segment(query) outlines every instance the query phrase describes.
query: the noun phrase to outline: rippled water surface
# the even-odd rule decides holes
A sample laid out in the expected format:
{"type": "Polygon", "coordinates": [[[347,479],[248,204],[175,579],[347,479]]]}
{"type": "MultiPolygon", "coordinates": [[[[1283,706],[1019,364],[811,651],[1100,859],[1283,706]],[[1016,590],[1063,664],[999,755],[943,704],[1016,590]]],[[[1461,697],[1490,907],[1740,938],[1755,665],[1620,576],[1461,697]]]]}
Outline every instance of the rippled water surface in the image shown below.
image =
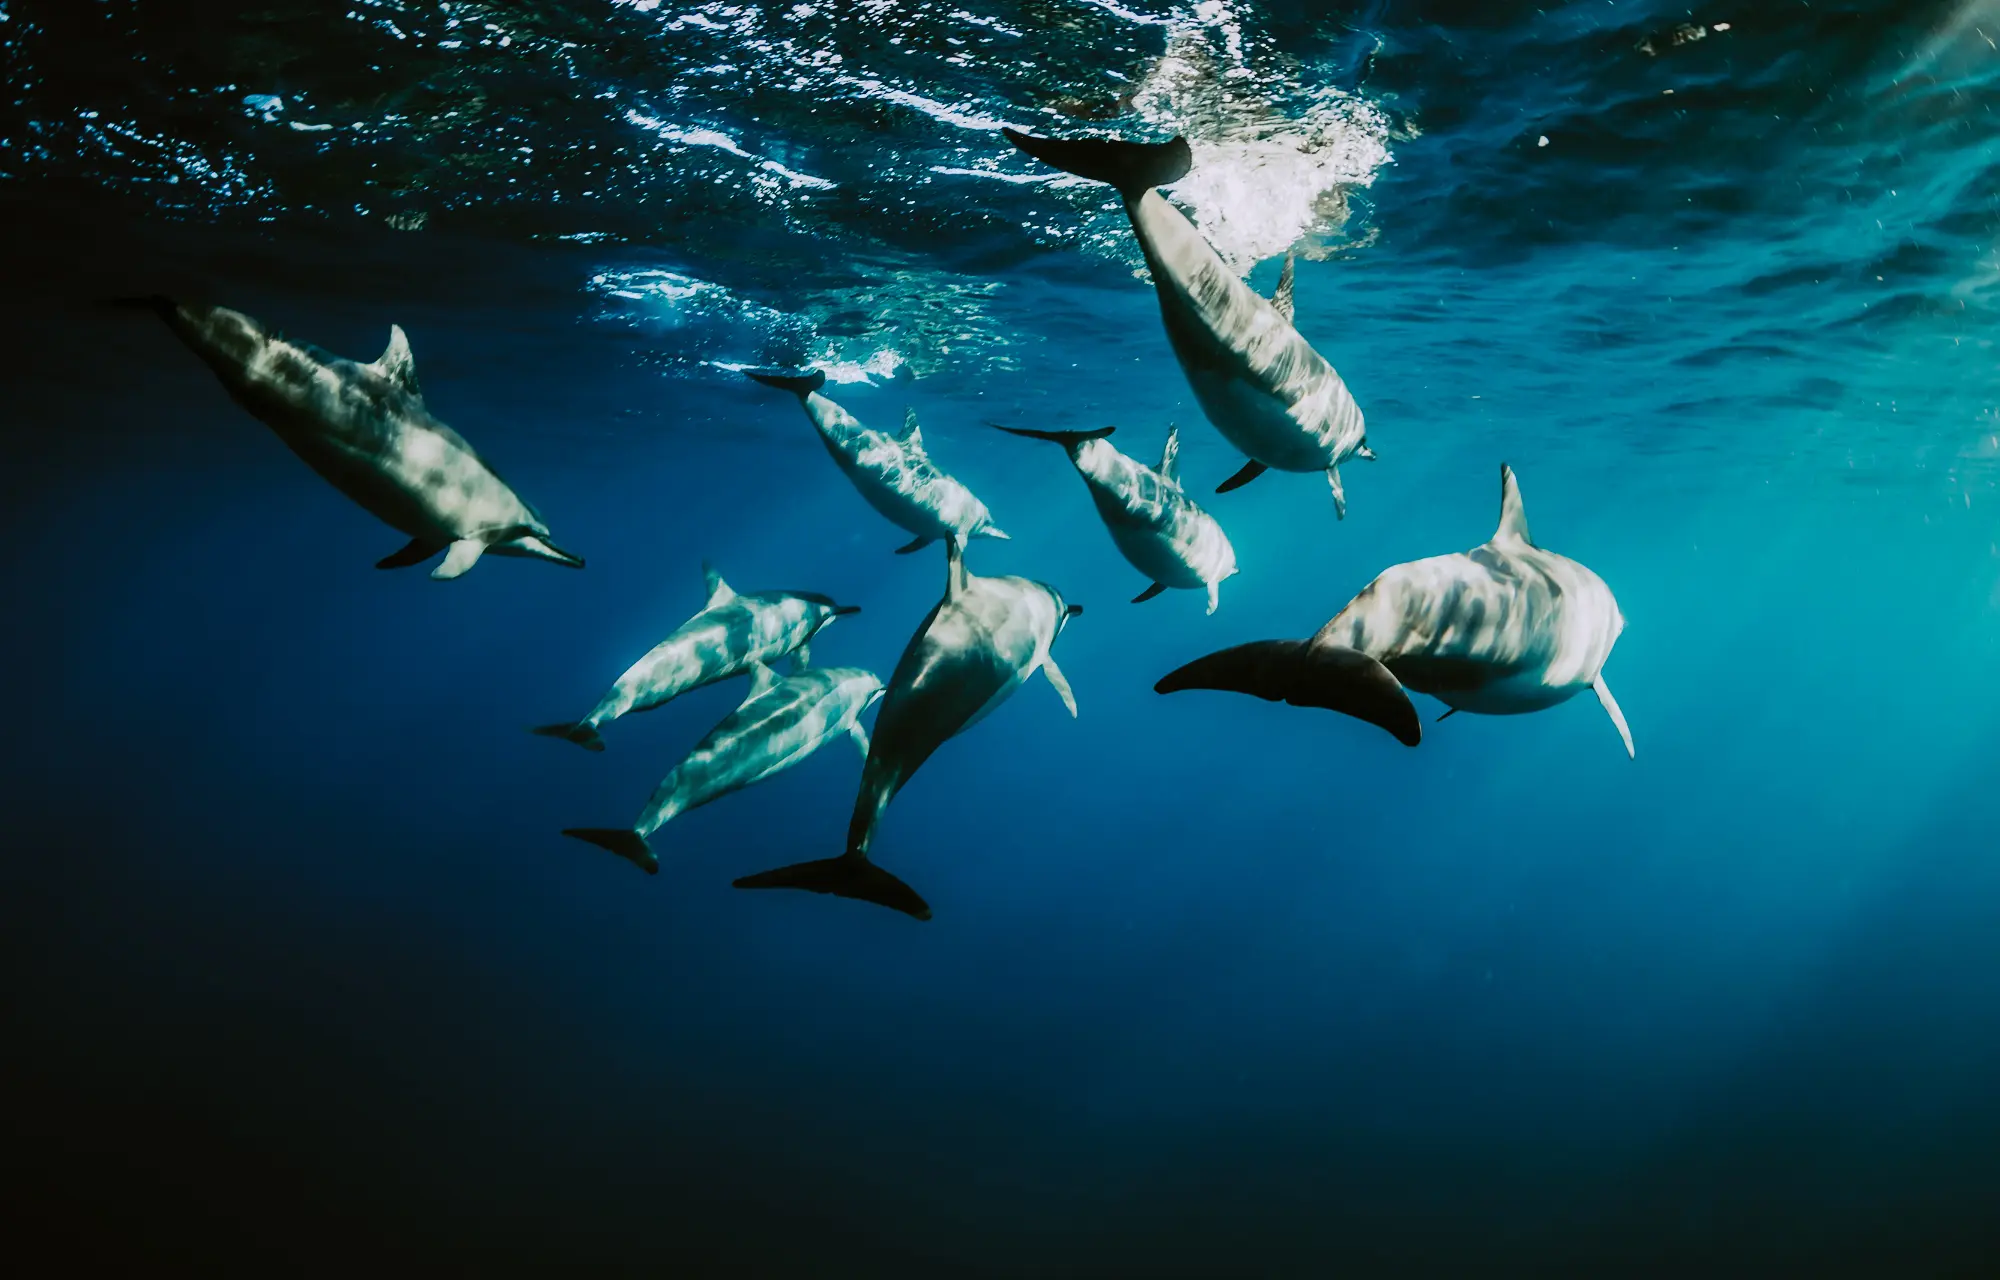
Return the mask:
{"type": "Polygon", "coordinates": [[[67,1248],[131,1264],[252,1255],[290,1272],[327,1260],[740,1275],[2000,1275],[2000,680],[2000,396],[1992,343],[2000,290],[2000,5],[1987,0],[1762,4],[815,0],[793,4],[459,0],[0,0],[0,450],[10,736],[0,821],[9,1129],[26,1217],[67,1248]],[[1081,709],[1074,722],[1039,678],[931,761],[888,812],[875,853],[931,900],[930,924],[815,895],[736,893],[732,877],[838,851],[859,768],[847,745],[663,828],[655,879],[557,832],[621,820],[745,690],[726,683],[610,727],[598,756],[523,731],[587,708],[619,670],[702,604],[704,559],[741,589],[808,588],[863,607],[814,642],[817,659],[889,673],[945,576],[855,496],[790,400],[739,371],[808,366],[866,423],[918,415],[931,451],[1014,536],[970,551],[975,571],[1045,579],[1085,608],[1056,648],[1081,709]],[[1414,752],[1358,721],[1216,694],[1153,694],[1165,671],[1224,644],[1311,633],[1386,565],[1474,546],[1494,530],[1500,462],[1518,470],[1536,539],[1602,574],[1628,622],[1605,671],[1633,727],[1635,760],[1588,696],[1532,716],[1433,719],[1414,752]],[[369,567],[402,542],[298,464],[155,319],[95,302],[154,291],[216,300],[356,360],[406,328],[426,401],[528,496],[587,570],[492,558],[455,584],[369,567]],[[1189,140],[1194,167],[1165,193],[1260,291],[1297,252],[1297,327],[1347,380],[1380,460],[1346,465],[1347,519],[1310,474],[1210,492],[1243,462],[1192,400],[1117,196],[1016,153],[999,131],[1189,140]],[[1177,423],[1189,489],[1228,530],[1241,564],[1212,618],[1188,591],[1145,603],[1061,454],[989,427],[1099,428],[1147,463],[1177,423]]]}

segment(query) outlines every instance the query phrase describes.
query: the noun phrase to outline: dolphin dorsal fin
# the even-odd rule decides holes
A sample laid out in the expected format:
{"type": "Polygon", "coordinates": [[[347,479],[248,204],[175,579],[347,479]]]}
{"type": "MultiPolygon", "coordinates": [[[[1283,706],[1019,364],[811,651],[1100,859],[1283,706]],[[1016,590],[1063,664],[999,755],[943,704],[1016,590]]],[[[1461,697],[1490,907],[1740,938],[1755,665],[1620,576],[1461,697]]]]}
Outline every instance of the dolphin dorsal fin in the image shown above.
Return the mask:
{"type": "Polygon", "coordinates": [[[711,609],[728,603],[736,598],[736,593],[726,582],[712,564],[704,561],[703,569],[706,589],[708,594],[704,609],[711,609]]]}
{"type": "Polygon", "coordinates": [[[1513,542],[1532,544],[1522,499],[1516,478],[1510,466],[1502,464],[1502,498],[1500,518],[1492,541],[1496,543],[1513,542]]]}
{"type": "Polygon", "coordinates": [[[385,351],[372,366],[379,374],[413,396],[421,396],[415,372],[413,354],[405,331],[398,325],[392,324],[389,341],[385,351]]]}
{"type": "Polygon", "coordinates": [[[1272,306],[1288,324],[1294,321],[1295,251],[1288,251],[1280,276],[1271,300],[1272,306]]]}
{"type": "Polygon", "coordinates": [[[900,440],[919,449],[924,446],[916,410],[912,406],[907,408],[901,429],[897,435],[900,440]]]}
{"type": "Polygon", "coordinates": [[[1157,469],[1162,478],[1173,484],[1179,485],[1178,466],[1179,438],[1177,426],[1170,425],[1170,431],[1163,449],[1161,460],[1157,469]]]}
{"type": "Polygon", "coordinates": [[[948,534],[945,539],[947,547],[948,567],[948,575],[946,597],[947,601],[955,600],[965,589],[967,575],[963,562],[963,555],[960,540],[955,534],[948,534]]]}

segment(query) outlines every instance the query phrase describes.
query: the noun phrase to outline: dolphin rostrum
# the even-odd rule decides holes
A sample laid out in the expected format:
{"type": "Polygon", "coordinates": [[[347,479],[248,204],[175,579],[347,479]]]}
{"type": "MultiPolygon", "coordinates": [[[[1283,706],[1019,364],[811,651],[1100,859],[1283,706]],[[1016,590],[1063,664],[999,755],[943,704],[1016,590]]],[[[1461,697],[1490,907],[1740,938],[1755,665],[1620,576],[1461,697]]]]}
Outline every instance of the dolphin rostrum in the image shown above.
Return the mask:
{"type": "Polygon", "coordinates": [[[657,873],[658,862],[646,838],[676,816],[775,775],[799,763],[836,737],[849,736],[866,758],[870,738],[858,719],[883,693],[882,681],[870,671],[850,667],[805,669],[781,679],[769,666],[753,666],[751,693],[741,705],[716,725],[655,789],[637,821],[629,828],[567,828],[563,834],[597,845],[631,861],[649,874],[657,873]]]}
{"type": "Polygon", "coordinates": [[[899,789],[944,742],[979,722],[1037,670],[1044,672],[1073,717],[1077,713],[1073,692],[1050,654],[1050,647],[1081,606],[1068,605],[1053,587],[1018,577],[981,577],[965,571],[958,538],[947,536],[948,578],[945,597],[927,616],[898,661],[878,716],[849,828],[844,855],[788,866],[735,880],[739,889],[792,888],[870,901],[927,921],[931,908],[906,883],[869,861],[869,853],[880,819],[899,789]]]}
{"type": "Polygon", "coordinates": [[[1350,456],[1372,461],[1362,414],[1338,373],[1293,327],[1293,259],[1289,254],[1273,299],[1265,301],[1232,272],[1189,220],[1154,189],[1185,177],[1193,161],[1184,137],[1156,144],[1112,140],[1043,138],[1002,130],[1019,150],[1056,168],[1115,187],[1120,194],[1153,281],[1170,344],[1205,415],[1250,462],[1216,489],[1230,492],[1271,468],[1293,472],[1325,471],[1338,517],[1344,517],[1346,503],[1338,466],[1350,456]]]}
{"type": "Polygon", "coordinates": [[[419,391],[410,346],[402,327],[391,325],[388,347],[378,361],[362,364],[283,337],[242,312],[158,297],[118,300],[119,305],[152,308],[211,367],[233,399],[274,430],[281,440],[327,481],[380,520],[411,538],[406,546],[376,563],[382,570],[412,566],[442,551],[448,553],[430,577],[450,580],[468,571],[484,553],[542,559],[580,569],[584,560],[552,545],[548,525],[455,431],[431,415],[419,391]]]}
{"type": "Polygon", "coordinates": [[[1153,583],[1132,602],[1148,601],[1169,587],[1207,591],[1209,615],[1217,609],[1219,583],[1238,571],[1233,548],[1219,524],[1185,495],[1179,483],[1177,462],[1179,443],[1177,428],[1171,428],[1159,467],[1154,470],[1119,452],[1105,440],[1115,428],[1081,432],[1047,431],[1000,427],[1011,434],[1062,444],[1087,487],[1102,520],[1123,556],[1153,583]]]}
{"type": "Polygon", "coordinates": [[[1591,569],[1533,544],[1513,470],[1503,465],[1501,516],[1492,539],[1470,551],[1395,565],[1379,575],[1308,641],[1258,641],[1209,654],[1167,675],[1154,686],[1161,693],[1200,688],[1230,690],[1277,701],[1338,711],[1375,723],[1414,747],[1422,732],[1407,689],[1430,694],[1448,705],[1446,717],[1460,710],[1488,714],[1522,714],[1562,703],[1582,690],[1592,688],[1632,756],[1631,732],[1601,673],[1625,622],[1610,589],[1591,569]]]}
{"type": "Polygon", "coordinates": [[[963,541],[976,536],[1007,540],[1009,536],[994,524],[986,506],[963,484],[939,468],[928,455],[913,408],[907,412],[901,433],[892,433],[866,427],[835,402],[820,393],[826,374],[817,370],[799,377],[747,372],[752,380],[797,394],[827,450],[863,498],[884,517],[917,537],[896,552],[907,555],[952,534],[963,541]]]}
{"type": "Polygon", "coordinates": [[[687,691],[748,672],[760,664],[768,664],[789,653],[802,670],[810,661],[808,641],[834,618],[860,612],[857,606],[841,606],[822,594],[799,592],[772,592],[738,595],[711,566],[703,565],[709,598],[701,609],[625,671],[586,716],[574,723],[539,726],[530,731],[539,735],[566,739],[593,751],[602,751],[601,726],[626,714],[655,709],[687,691]]]}

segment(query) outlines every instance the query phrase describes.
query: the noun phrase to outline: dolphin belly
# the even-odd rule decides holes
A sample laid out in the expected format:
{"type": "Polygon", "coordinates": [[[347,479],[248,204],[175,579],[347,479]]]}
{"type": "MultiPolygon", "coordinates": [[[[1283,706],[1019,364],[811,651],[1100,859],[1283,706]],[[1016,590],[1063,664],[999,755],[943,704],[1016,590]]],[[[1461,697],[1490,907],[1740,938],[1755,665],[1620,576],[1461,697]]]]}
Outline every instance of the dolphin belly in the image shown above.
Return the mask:
{"type": "Polygon", "coordinates": [[[937,539],[963,531],[943,516],[947,495],[936,491],[940,481],[913,476],[908,468],[897,466],[886,470],[855,459],[830,445],[829,450],[864,500],[884,518],[915,535],[937,539]]]}
{"type": "Polygon", "coordinates": [[[1177,528],[1162,529],[1107,521],[1107,529],[1120,552],[1135,569],[1153,581],[1172,588],[1197,589],[1206,585],[1209,575],[1194,554],[1200,544],[1187,542],[1177,528]]]}
{"type": "Polygon", "coordinates": [[[1546,665],[1507,670],[1464,660],[1407,658],[1385,664],[1407,687],[1433,696],[1455,710],[1492,715],[1524,714],[1544,709],[1568,700],[1590,685],[1550,684],[1546,665]]]}
{"type": "Polygon", "coordinates": [[[1227,440],[1246,456],[1269,467],[1288,472],[1318,472],[1340,463],[1350,451],[1301,426],[1286,399],[1232,371],[1183,363],[1190,387],[1208,419],[1227,440]]]}

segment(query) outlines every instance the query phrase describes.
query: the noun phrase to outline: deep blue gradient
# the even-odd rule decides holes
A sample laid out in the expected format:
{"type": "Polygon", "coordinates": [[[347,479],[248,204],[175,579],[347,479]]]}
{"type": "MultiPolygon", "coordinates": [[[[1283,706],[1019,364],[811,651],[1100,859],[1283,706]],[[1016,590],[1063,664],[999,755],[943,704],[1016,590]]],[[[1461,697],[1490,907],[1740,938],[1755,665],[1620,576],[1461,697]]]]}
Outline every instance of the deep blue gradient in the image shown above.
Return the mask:
{"type": "MultiPolygon", "coordinates": [[[[1040,102],[1140,68],[1195,17],[1131,24],[1089,3],[986,5],[1018,61],[947,63],[967,27],[897,7],[834,32],[860,89],[814,113],[747,55],[740,100],[669,92],[723,55],[637,5],[460,5],[575,51],[576,73],[444,61],[369,24],[437,20],[433,5],[362,5],[339,21],[278,4],[197,42],[182,4],[0,4],[12,89],[2,174],[0,641],[10,712],[0,822],[7,1153],[21,1235],[131,1264],[395,1262],[719,1276],[1984,1275],[2000,1264],[2000,535],[1993,355],[2000,14],[1987,4],[1855,4],[1689,14],[1649,4],[1363,6],[1237,15],[1269,66],[1381,110],[1388,152],[1298,264],[1299,326],[1348,378],[1382,460],[1346,466],[1349,518],[1337,524],[1319,478],[1277,474],[1211,497],[1241,460],[1199,416],[1102,194],[930,171],[1017,163],[992,133],[901,106],[889,91],[1054,129],[1040,102]],[[917,407],[932,454],[979,493],[1014,540],[973,544],[972,569],[1042,578],[1085,607],[1055,648],[1082,710],[1073,722],[1041,678],[927,764],[889,810],[874,853],[934,905],[928,925],[847,900],[731,890],[732,877],[840,850],[860,766],[847,744],[663,828],[657,878],[557,832],[630,821],[661,774],[746,692],[739,680],[609,726],[602,756],[524,732],[584,712],[621,669],[701,605],[704,558],[740,590],[811,589],[863,607],[819,636],[815,657],[886,673],[945,583],[941,548],[913,556],[835,471],[793,400],[724,366],[813,359],[851,375],[886,350],[901,367],[828,392],[873,425],[917,407]],[[1605,672],[1634,730],[1636,761],[1590,697],[1529,717],[1454,716],[1412,751],[1359,721],[1213,693],[1153,694],[1166,670],[1227,643],[1308,635],[1384,566],[1479,544],[1495,525],[1501,461],[1518,470],[1535,539],[1599,572],[1629,621],[1605,672]],[[371,359],[402,323],[428,401],[540,509],[586,570],[491,557],[456,583],[369,567],[403,542],[309,473],[151,316],[95,309],[92,298],[158,289],[214,298],[341,354],[371,359]],[[1114,442],[1149,463],[1175,421],[1190,489],[1227,528],[1243,565],[1212,618],[1184,591],[1145,604],[1062,456],[987,424],[1120,428],[1114,442]],[[637,149],[603,86],[836,187],[756,188],[757,164],[705,143],[501,180],[494,156],[586,138],[637,149]],[[78,111],[237,159],[255,201],[211,174],[155,184],[146,147],[93,151],[78,111]],[[435,127],[322,144],[242,108],[265,91],[327,111],[437,112],[435,127]],[[1731,28],[1649,56],[1635,43],[1685,20],[1731,28]]],[[[1155,129],[1111,107],[1073,128],[1155,129]]]]}

